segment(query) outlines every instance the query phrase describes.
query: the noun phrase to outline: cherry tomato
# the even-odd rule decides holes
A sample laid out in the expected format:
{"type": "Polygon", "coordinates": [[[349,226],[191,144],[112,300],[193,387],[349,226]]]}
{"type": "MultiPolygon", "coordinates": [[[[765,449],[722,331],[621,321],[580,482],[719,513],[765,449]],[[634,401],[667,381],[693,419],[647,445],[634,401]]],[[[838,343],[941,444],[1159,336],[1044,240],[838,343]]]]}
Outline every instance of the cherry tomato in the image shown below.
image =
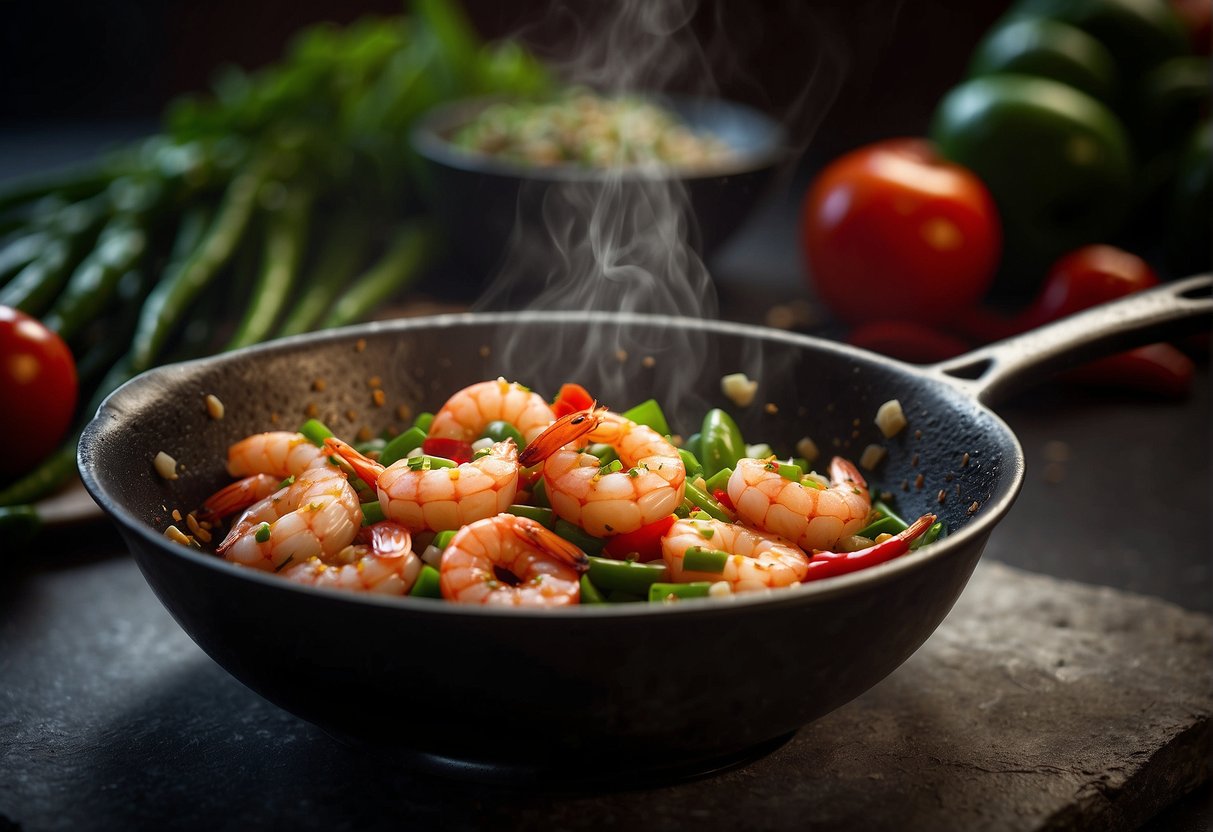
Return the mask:
{"type": "Polygon", "coordinates": [[[65,436],[72,422],[77,398],[77,378],[75,364],[70,350],[60,337],[36,320],[15,309],[0,305],[0,433],[6,440],[6,450],[0,457],[0,474],[15,475],[28,471],[52,451],[65,436]]]}
{"type": "Polygon", "coordinates": [[[1102,303],[1157,285],[1159,280],[1155,272],[1146,261],[1134,254],[1109,245],[1090,245],[1075,250],[1059,259],[1050,269],[1044,285],[1035,300],[1023,313],[1019,324],[1021,329],[1028,329],[1102,303]]]}
{"type": "Polygon", "coordinates": [[[802,215],[802,239],[811,283],[820,299],[842,320],[852,324],[876,320],[912,320],[925,324],[941,323],[980,300],[990,288],[1001,249],[1001,231],[997,211],[988,190],[970,170],[940,158],[930,143],[920,139],[891,139],[858,149],[834,161],[818,175],[805,197],[802,215]]]}

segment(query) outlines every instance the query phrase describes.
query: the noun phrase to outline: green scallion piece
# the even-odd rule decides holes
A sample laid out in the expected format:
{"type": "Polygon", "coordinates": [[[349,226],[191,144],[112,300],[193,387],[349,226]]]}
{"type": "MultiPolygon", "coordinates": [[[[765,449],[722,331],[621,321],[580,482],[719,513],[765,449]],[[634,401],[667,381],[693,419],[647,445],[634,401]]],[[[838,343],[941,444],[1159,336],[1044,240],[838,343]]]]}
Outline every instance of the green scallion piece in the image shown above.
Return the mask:
{"type": "Polygon", "coordinates": [[[425,431],[417,427],[412,427],[398,435],[386,444],[380,454],[379,459],[380,464],[387,466],[399,460],[408,456],[409,452],[421,446],[427,435],[425,431]]]}
{"type": "Polygon", "coordinates": [[[648,598],[651,603],[662,603],[691,598],[700,598],[708,596],[712,582],[702,581],[701,582],[679,583],[656,583],[650,586],[648,598]]]}
{"type": "Polygon", "coordinates": [[[423,454],[421,455],[409,458],[408,465],[411,470],[430,470],[440,468],[455,468],[459,465],[452,460],[423,454]]]}
{"type": "Polygon", "coordinates": [[[420,429],[428,434],[430,428],[434,419],[434,414],[429,412],[421,412],[416,417],[413,426],[420,429]]]}
{"type": "Polygon", "coordinates": [[[386,520],[386,517],[382,509],[380,502],[376,501],[365,502],[361,504],[363,517],[361,525],[366,526],[386,520]]]}
{"type": "Polygon", "coordinates": [[[630,421],[647,426],[664,436],[668,436],[671,432],[663,410],[655,399],[649,399],[623,412],[622,417],[630,421]]]}
{"type": "Polygon", "coordinates": [[[440,585],[440,574],[438,570],[426,563],[421,569],[414,585],[409,592],[409,596],[442,599],[440,585]]]}
{"type": "Polygon", "coordinates": [[[623,467],[621,460],[615,459],[601,466],[600,465],[599,473],[604,475],[621,471],[623,467]]]}
{"type": "Polygon", "coordinates": [[[720,503],[688,481],[685,485],[685,494],[691,503],[713,518],[725,522],[732,522],[733,519],[720,503]]]}
{"type": "Polygon", "coordinates": [[[682,461],[688,478],[693,478],[702,475],[702,465],[693,452],[684,447],[677,450],[682,461]]]}
{"type": "Polygon", "coordinates": [[[604,540],[590,535],[574,524],[562,519],[557,519],[552,528],[557,535],[573,543],[588,554],[596,555],[600,554],[605,544],[604,540]]]}
{"type": "Polygon", "coordinates": [[[644,597],[653,583],[668,580],[668,570],[663,562],[657,561],[652,564],[591,556],[589,569],[587,574],[597,587],[605,591],[616,590],[635,594],[644,597]]]}
{"type": "Polygon", "coordinates": [[[445,530],[437,533],[432,542],[431,545],[440,550],[445,549],[455,535],[457,530],[445,530]]]}
{"type": "Polygon", "coordinates": [[[723,571],[730,557],[729,553],[721,550],[707,549],[699,547],[691,547],[686,550],[684,557],[684,567],[687,571],[706,572],[719,574],[723,571]]]}
{"type": "Polygon", "coordinates": [[[259,543],[264,543],[269,540],[271,533],[271,529],[269,524],[263,522],[257,529],[255,533],[255,540],[259,543]]]}
{"type": "Polygon", "coordinates": [[[720,470],[706,481],[706,493],[713,494],[718,490],[727,491],[728,480],[732,475],[734,469],[727,467],[720,470]]]}
{"type": "Polygon", "coordinates": [[[804,474],[803,469],[796,465],[788,463],[778,463],[776,469],[781,477],[794,482],[799,482],[804,474]]]}
{"type": "Polygon", "coordinates": [[[580,603],[585,604],[605,604],[607,601],[598,589],[590,580],[588,575],[584,574],[580,577],[580,603]]]}
{"type": "Polygon", "coordinates": [[[326,439],[336,436],[324,423],[316,419],[309,419],[301,425],[298,432],[305,436],[309,441],[319,447],[323,447],[326,439]]]}
{"type": "Polygon", "coordinates": [[[899,531],[906,529],[909,524],[892,509],[888,504],[881,500],[873,501],[872,509],[876,512],[884,516],[893,519],[900,526],[899,531]]]}
{"type": "Polygon", "coordinates": [[[530,505],[520,505],[516,504],[508,507],[507,512],[521,517],[525,517],[540,523],[551,530],[557,520],[552,509],[539,507],[530,505]]]}
{"type": "Polygon", "coordinates": [[[286,488],[294,484],[297,478],[293,475],[290,475],[281,481],[278,486],[278,489],[286,488]]]}

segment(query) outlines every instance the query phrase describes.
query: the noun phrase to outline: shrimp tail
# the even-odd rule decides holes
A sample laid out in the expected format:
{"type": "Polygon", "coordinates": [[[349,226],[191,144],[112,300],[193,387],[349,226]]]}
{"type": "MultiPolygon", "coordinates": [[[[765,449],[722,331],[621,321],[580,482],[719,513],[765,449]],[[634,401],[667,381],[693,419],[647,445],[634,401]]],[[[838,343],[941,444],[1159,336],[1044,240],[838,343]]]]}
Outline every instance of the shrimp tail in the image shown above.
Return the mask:
{"type": "Polygon", "coordinates": [[[205,500],[200,514],[201,518],[209,520],[220,519],[242,510],[277,491],[281,484],[281,479],[267,474],[256,474],[236,481],[220,489],[205,500]]]}
{"type": "Polygon", "coordinates": [[[837,484],[849,482],[857,487],[867,489],[866,480],[855,465],[844,457],[836,456],[831,461],[829,470],[831,482],[837,484]]]}
{"type": "Polygon", "coordinates": [[[338,456],[351,466],[355,473],[372,488],[376,487],[379,477],[385,470],[384,466],[362,454],[347,443],[335,437],[325,438],[325,448],[328,452],[338,456]]]}
{"type": "Polygon", "coordinates": [[[515,534],[527,542],[569,565],[581,574],[589,570],[589,557],[577,546],[539,523],[528,518],[519,517],[513,522],[515,534]]]}
{"type": "Polygon", "coordinates": [[[410,532],[406,527],[391,521],[382,521],[360,530],[359,539],[367,544],[375,556],[384,559],[405,557],[412,552],[412,537],[410,532]]]}
{"type": "Polygon", "coordinates": [[[599,408],[596,402],[588,409],[569,414],[558,419],[526,445],[519,456],[519,463],[524,467],[530,467],[546,459],[558,450],[594,431],[599,425],[606,408],[599,408]]]}
{"type": "Polygon", "coordinates": [[[808,573],[804,580],[805,582],[847,573],[888,561],[900,556],[908,551],[912,542],[926,532],[936,522],[936,514],[926,514],[916,520],[900,533],[872,546],[851,552],[840,553],[824,551],[814,552],[810,558],[808,573]]]}

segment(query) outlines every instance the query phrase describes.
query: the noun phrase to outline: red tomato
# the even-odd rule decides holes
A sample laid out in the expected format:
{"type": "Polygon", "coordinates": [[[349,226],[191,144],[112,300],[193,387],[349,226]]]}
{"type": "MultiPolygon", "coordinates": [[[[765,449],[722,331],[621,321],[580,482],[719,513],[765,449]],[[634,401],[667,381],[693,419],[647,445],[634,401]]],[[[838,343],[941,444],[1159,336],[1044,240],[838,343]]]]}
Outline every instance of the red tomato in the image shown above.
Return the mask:
{"type": "Polygon", "coordinates": [[[920,139],[893,139],[867,146],[836,159],[820,173],[805,196],[802,217],[802,241],[809,269],[809,278],[820,299],[842,320],[851,324],[877,320],[912,320],[925,324],[941,323],[980,300],[990,288],[1001,249],[1001,229],[995,205],[985,185],[968,169],[940,158],[930,143],[920,139]]]}
{"type": "Polygon", "coordinates": [[[1091,245],[1077,249],[1059,259],[1052,267],[1038,296],[1024,313],[1019,323],[1022,329],[1031,328],[1105,302],[1157,285],[1160,281],[1153,269],[1141,257],[1109,245],[1091,245]]]}
{"type": "Polygon", "coordinates": [[[77,397],[77,378],[75,364],[70,350],[60,337],[36,320],[15,309],[0,305],[0,434],[6,438],[6,450],[0,457],[0,474],[15,475],[31,469],[54,449],[67,433],[73,418],[77,397]]]}

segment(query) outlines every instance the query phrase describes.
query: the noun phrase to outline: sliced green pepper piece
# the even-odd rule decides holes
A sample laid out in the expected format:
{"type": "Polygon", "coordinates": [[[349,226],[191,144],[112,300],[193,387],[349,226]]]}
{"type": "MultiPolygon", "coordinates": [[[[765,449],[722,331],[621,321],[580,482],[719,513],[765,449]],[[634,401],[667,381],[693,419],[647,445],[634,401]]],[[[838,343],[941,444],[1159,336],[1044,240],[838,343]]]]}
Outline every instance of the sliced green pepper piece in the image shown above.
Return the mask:
{"type": "Polygon", "coordinates": [[[445,549],[455,535],[457,530],[445,530],[437,533],[431,544],[436,548],[440,550],[445,549]]]}
{"type": "Polygon", "coordinates": [[[679,455],[682,460],[688,478],[693,478],[702,474],[702,465],[694,454],[685,448],[678,449],[679,455]]]}
{"type": "Polygon", "coordinates": [[[413,426],[419,428],[428,434],[430,428],[434,419],[434,414],[429,412],[422,412],[416,416],[413,426]]]}
{"type": "Polygon", "coordinates": [[[379,462],[385,466],[390,465],[400,459],[407,457],[411,451],[421,446],[427,435],[425,431],[417,427],[412,427],[397,436],[386,444],[379,457],[379,462]]]}
{"type": "Polygon", "coordinates": [[[606,604],[606,600],[598,589],[591,581],[588,575],[584,574],[580,577],[580,602],[583,604],[606,604]]]}
{"type": "Polygon", "coordinates": [[[438,599],[442,598],[440,586],[440,574],[438,570],[426,563],[421,569],[416,581],[409,593],[410,596],[438,599]]]}
{"type": "Polygon", "coordinates": [[[685,551],[683,567],[688,571],[699,572],[722,573],[730,557],[729,552],[698,547],[690,547],[685,551]]]}
{"type": "Polygon", "coordinates": [[[679,583],[654,583],[649,588],[648,600],[653,603],[662,603],[682,599],[708,597],[712,582],[703,581],[701,582],[679,583]]]}
{"type": "Polygon", "coordinates": [[[707,494],[713,494],[718,490],[727,491],[727,484],[729,479],[733,473],[733,468],[727,467],[719,471],[705,482],[707,494]]]}
{"type": "Polygon", "coordinates": [[[512,514],[522,517],[526,517],[539,523],[550,529],[554,526],[556,519],[554,512],[549,508],[544,508],[536,506],[515,504],[508,507],[507,511],[512,514]]]}
{"type": "Polygon", "coordinates": [[[649,399],[623,412],[622,417],[636,423],[647,426],[664,436],[668,436],[671,432],[663,410],[655,399],[649,399]]]}
{"type": "Polygon", "coordinates": [[[520,451],[527,445],[525,439],[515,426],[508,422],[501,420],[496,420],[489,423],[482,434],[482,438],[488,438],[495,442],[502,442],[508,439],[513,439],[520,451]]]}
{"type": "Polygon", "coordinates": [[[703,465],[704,476],[710,477],[726,467],[733,467],[745,454],[746,446],[738,426],[731,416],[723,410],[716,408],[708,411],[703,420],[700,440],[701,452],[699,458],[703,465]]]}
{"type": "Polygon", "coordinates": [[[910,549],[915,550],[934,542],[943,536],[945,532],[943,521],[937,521],[924,533],[910,544],[910,549]]]}
{"type": "Polygon", "coordinates": [[[713,518],[725,522],[732,522],[733,519],[720,503],[688,481],[685,485],[686,497],[696,506],[713,518]]]}
{"type": "Polygon", "coordinates": [[[376,501],[365,502],[361,504],[363,517],[361,525],[366,526],[386,520],[386,517],[382,509],[380,502],[376,501]]]}
{"type": "Polygon", "coordinates": [[[591,556],[588,574],[596,586],[604,590],[617,590],[645,596],[651,584],[668,579],[668,571],[663,562],[657,562],[653,565],[642,563],[591,556]]]}
{"type": "Polygon", "coordinates": [[[600,554],[605,544],[602,539],[592,536],[574,524],[562,519],[557,519],[554,524],[552,530],[561,537],[573,543],[587,553],[595,555],[600,554]]]}
{"type": "Polygon", "coordinates": [[[323,447],[326,439],[336,436],[324,423],[316,419],[309,419],[300,426],[298,432],[318,447],[323,447]]]}

